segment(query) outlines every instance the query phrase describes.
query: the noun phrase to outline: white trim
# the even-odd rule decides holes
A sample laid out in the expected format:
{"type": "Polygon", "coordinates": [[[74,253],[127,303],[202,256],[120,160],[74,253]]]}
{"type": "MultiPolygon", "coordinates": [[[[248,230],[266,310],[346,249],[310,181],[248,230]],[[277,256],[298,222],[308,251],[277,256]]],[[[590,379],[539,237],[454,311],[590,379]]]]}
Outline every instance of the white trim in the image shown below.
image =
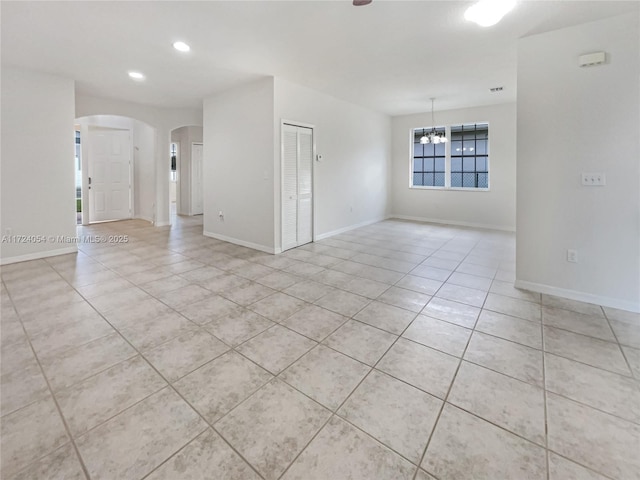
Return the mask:
{"type": "Polygon", "coordinates": [[[281,249],[275,249],[275,248],[238,239],[224,235],[207,231],[203,231],[204,236],[213,238],[249,248],[272,254],[281,253],[281,249]]]}
{"type": "Polygon", "coordinates": [[[315,241],[319,241],[342,233],[362,227],[380,222],[392,217],[384,216],[370,220],[369,220],[348,226],[325,233],[316,236],[315,241]]]}
{"type": "Polygon", "coordinates": [[[557,296],[569,299],[628,311],[640,313],[640,302],[630,301],[571,290],[538,283],[520,280],[516,280],[514,284],[516,288],[524,289],[539,293],[557,296]]]}
{"type": "Polygon", "coordinates": [[[515,227],[509,227],[487,224],[483,224],[468,222],[464,222],[430,218],[391,214],[388,218],[393,218],[397,219],[421,222],[464,227],[488,229],[509,232],[515,232],[515,227]]]}
{"type": "Polygon", "coordinates": [[[143,220],[148,222],[152,224],[153,224],[153,222],[152,218],[145,216],[137,215],[133,217],[133,219],[138,220],[143,220]]]}
{"type": "Polygon", "coordinates": [[[0,265],[6,265],[16,263],[44,258],[78,252],[77,244],[73,246],[58,249],[39,252],[11,257],[5,258],[0,258],[0,265]]]}

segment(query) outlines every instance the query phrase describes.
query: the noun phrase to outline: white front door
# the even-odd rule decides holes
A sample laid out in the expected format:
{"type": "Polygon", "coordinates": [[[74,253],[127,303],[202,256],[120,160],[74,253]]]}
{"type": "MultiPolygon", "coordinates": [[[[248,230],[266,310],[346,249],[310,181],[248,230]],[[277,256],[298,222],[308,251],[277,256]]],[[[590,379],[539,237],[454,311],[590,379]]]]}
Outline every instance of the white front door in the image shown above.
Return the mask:
{"type": "Polygon", "coordinates": [[[191,161],[191,167],[192,179],[191,183],[192,203],[192,215],[196,215],[203,214],[203,187],[202,182],[203,174],[202,170],[203,166],[203,144],[192,144],[191,161]]]}
{"type": "Polygon", "coordinates": [[[131,145],[130,134],[128,130],[95,129],[89,128],[88,162],[90,221],[93,222],[124,219],[131,218],[130,199],[130,171],[131,145]]]}
{"type": "Polygon", "coordinates": [[[311,242],[313,238],[313,177],[312,173],[313,161],[313,129],[305,127],[283,124],[282,129],[282,251],[311,242]]]}

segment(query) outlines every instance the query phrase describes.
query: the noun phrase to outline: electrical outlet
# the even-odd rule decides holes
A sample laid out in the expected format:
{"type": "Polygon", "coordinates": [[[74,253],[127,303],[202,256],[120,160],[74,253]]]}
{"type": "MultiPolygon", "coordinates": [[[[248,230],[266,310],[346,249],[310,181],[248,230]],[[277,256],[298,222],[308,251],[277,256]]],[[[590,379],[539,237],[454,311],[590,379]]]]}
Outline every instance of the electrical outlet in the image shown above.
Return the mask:
{"type": "Polygon", "coordinates": [[[223,221],[224,219],[224,213],[221,209],[218,214],[220,220],[223,221]]]}
{"type": "Polygon", "coordinates": [[[567,252],[567,261],[573,263],[577,263],[578,261],[578,254],[577,250],[572,249],[568,249],[567,252]]]}
{"type": "Polygon", "coordinates": [[[602,186],[606,185],[606,176],[602,173],[582,173],[581,178],[581,182],[583,186],[602,186]]]}

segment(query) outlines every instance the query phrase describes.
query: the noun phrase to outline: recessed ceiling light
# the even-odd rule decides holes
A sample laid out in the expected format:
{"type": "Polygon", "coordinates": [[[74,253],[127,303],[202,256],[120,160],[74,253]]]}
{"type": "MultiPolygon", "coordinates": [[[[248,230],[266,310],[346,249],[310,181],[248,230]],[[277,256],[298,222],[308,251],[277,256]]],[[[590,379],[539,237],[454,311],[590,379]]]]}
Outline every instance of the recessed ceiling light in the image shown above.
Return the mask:
{"type": "Polygon", "coordinates": [[[515,0],[481,0],[469,7],[465,12],[465,19],[476,23],[481,26],[486,27],[496,25],[515,5],[515,0]]]}
{"type": "Polygon", "coordinates": [[[173,47],[177,50],[181,52],[189,52],[190,50],[190,46],[187,44],[181,41],[178,41],[173,43],[173,47]]]}
{"type": "Polygon", "coordinates": [[[131,71],[127,73],[130,77],[136,80],[143,80],[145,77],[142,73],[134,71],[131,71]]]}

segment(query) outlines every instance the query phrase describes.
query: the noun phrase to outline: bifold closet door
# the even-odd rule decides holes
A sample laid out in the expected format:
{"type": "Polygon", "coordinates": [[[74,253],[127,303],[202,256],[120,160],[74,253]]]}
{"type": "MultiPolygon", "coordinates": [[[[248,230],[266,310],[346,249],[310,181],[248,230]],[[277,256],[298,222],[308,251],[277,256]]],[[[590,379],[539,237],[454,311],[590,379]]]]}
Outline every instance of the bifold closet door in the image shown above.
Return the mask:
{"type": "Polygon", "coordinates": [[[282,170],[283,174],[282,185],[282,245],[284,250],[296,247],[311,242],[313,237],[313,187],[312,172],[313,150],[313,129],[284,124],[282,135],[282,170]]]}

